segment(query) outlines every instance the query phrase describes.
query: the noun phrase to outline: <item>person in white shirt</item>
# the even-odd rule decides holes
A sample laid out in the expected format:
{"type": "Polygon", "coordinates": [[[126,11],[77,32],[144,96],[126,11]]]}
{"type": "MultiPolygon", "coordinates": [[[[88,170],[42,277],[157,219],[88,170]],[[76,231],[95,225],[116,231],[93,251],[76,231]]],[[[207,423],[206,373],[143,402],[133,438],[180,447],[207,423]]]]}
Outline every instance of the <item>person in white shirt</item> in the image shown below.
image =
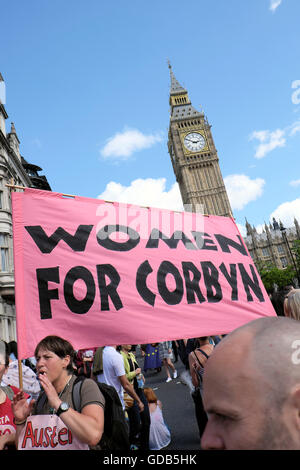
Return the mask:
{"type": "Polygon", "coordinates": [[[124,396],[124,390],[135,400],[137,401],[140,412],[144,411],[144,405],[136,393],[133,386],[131,385],[126,376],[123,358],[121,354],[116,350],[117,346],[106,346],[103,351],[103,382],[114,387],[118,394],[124,410],[125,410],[124,396]]]}

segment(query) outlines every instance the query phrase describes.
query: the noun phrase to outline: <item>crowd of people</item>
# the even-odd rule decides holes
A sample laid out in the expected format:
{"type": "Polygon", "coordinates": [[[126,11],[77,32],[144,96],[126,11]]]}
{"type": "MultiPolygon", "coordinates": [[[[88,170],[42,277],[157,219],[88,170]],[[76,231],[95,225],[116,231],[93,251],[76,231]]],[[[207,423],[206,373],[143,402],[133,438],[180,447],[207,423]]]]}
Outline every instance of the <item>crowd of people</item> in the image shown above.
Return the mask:
{"type": "MultiPolygon", "coordinates": [[[[0,449],[44,449],[48,448],[63,449],[101,449],[101,439],[104,429],[104,413],[106,404],[104,395],[97,384],[105,384],[113,388],[116,392],[128,428],[128,450],[148,450],[166,447],[170,441],[170,432],[164,424],[162,412],[162,405],[155,395],[149,395],[151,388],[146,388],[144,394],[145,377],[135,355],[131,350],[137,347],[128,344],[86,349],[75,351],[69,341],[57,336],[48,336],[37,345],[34,357],[22,362],[22,389],[19,388],[19,368],[17,346],[15,342],[8,343],[0,341],[0,449]],[[80,410],[74,408],[73,388],[78,378],[83,379],[80,410]]],[[[157,359],[158,372],[164,362],[173,368],[173,378],[175,369],[171,360],[173,347],[168,343],[159,344],[157,359]]],[[[147,345],[141,345],[141,350],[144,357],[144,368],[147,369],[147,345]]],[[[157,364],[152,361],[151,370],[157,364]]]]}
{"type": "Polygon", "coordinates": [[[107,431],[108,410],[109,402],[106,387],[114,391],[121,415],[119,423],[124,419],[126,434],[124,445],[128,451],[140,450],[144,451],[165,449],[171,442],[172,434],[164,418],[162,402],[152,388],[148,386],[146,374],[147,370],[162,371],[167,384],[177,377],[176,362],[180,359],[185,369],[177,379],[188,386],[194,405],[196,419],[199,431],[199,449],[300,449],[300,290],[287,287],[276,304],[277,316],[258,319],[246,324],[224,336],[209,336],[139,345],[126,344],[86,349],[75,351],[68,340],[55,336],[47,336],[36,347],[34,357],[22,362],[22,389],[19,388],[19,368],[16,342],[6,343],[0,340],[0,450],[7,449],[103,449],[103,439],[107,431]],[[80,382],[80,404],[75,406],[74,393],[75,385],[80,382]],[[135,354],[139,347],[141,355],[135,354]]]}

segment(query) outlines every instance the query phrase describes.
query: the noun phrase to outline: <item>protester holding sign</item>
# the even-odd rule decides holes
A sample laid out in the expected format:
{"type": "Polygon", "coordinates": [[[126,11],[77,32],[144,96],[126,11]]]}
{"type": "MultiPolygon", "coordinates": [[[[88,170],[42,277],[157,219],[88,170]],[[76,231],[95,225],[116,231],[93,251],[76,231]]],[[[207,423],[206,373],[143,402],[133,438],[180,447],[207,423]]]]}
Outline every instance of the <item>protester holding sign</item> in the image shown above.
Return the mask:
{"type": "Polygon", "coordinates": [[[36,346],[35,355],[37,362],[37,372],[43,391],[36,402],[32,401],[28,403],[22,391],[14,396],[12,405],[15,421],[17,426],[18,450],[35,450],[39,449],[48,450],[69,450],[73,449],[88,450],[90,446],[97,445],[102,435],[104,426],[104,409],[105,400],[96,383],[91,379],[86,379],[82,385],[81,412],[73,410],[72,390],[76,377],[73,373],[73,367],[74,349],[69,342],[57,336],[47,336],[36,346]]]}

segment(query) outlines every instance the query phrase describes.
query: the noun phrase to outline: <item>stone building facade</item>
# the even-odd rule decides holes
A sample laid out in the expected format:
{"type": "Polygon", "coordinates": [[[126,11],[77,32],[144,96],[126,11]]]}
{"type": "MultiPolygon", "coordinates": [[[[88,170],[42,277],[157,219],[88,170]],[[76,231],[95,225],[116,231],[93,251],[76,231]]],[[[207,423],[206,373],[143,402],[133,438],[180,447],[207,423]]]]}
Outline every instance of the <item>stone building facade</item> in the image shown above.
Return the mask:
{"type": "MultiPolygon", "coordinates": [[[[42,169],[33,165],[35,173],[31,173],[33,170],[20,153],[20,142],[16,132],[15,126],[12,122],[8,133],[6,129],[6,120],[8,117],[4,104],[0,98],[0,338],[8,342],[16,339],[15,301],[14,290],[14,272],[13,249],[12,226],[12,213],[11,196],[12,188],[6,185],[14,185],[24,187],[30,187],[44,189],[51,189],[45,177],[39,177],[38,170],[42,169]],[[41,184],[37,183],[41,179],[41,184]]],[[[0,73],[0,81],[4,80],[0,73]]],[[[22,189],[14,189],[18,192],[22,189]]]]}
{"type": "Polygon", "coordinates": [[[270,265],[275,266],[280,269],[284,269],[289,265],[294,266],[295,260],[292,250],[294,240],[300,240],[300,228],[297,220],[295,217],[293,226],[285,229],[280,221],[278,222],[273,217],[273,222],[268,225],[265,224],[263,232],[259,234],[253,226],[251,226],[246,220],[246,225],[247,235],[244,239],[249,252],[257,267],[263,265],[267,266],[270,265]]]}

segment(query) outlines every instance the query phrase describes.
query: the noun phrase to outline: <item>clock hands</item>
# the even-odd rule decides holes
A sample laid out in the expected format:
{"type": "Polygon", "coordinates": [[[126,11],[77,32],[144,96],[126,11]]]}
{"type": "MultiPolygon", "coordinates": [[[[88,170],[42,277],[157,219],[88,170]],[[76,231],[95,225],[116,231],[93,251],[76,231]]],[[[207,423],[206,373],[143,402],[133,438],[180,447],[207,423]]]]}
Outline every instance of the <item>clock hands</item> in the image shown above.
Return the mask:
{"type": "Polygon", "coordinates": [[[184,142],[186,146],[189,150],[193,152],[201,150],[205,145],[205,141],[203,136],[201,134],[195,133],[191,133],[187,135],[186,135],[184,139],[184,142]]]}

